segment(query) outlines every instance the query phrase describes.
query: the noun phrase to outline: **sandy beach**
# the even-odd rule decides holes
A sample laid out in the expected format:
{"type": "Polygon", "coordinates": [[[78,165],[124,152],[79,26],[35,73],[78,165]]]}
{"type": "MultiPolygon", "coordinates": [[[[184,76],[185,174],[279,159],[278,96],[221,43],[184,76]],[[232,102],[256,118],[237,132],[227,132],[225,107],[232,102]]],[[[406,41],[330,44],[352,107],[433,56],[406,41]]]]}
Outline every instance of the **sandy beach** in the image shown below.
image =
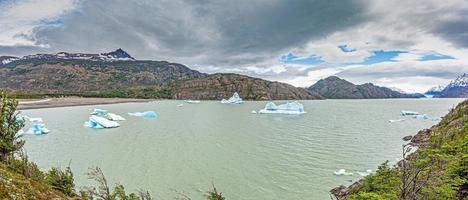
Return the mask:
{"type": "Polygon", "coordinates": [[[36,99],[19,99],[19,104],[18,106],[20,110],[32,109],[45,108],[60,107],[77,106],[88,105],[111,104],[119,103],[142,102],[148,102],[152,100],[148,99],[141,99],[119,98],[93,98],[71,97],[64,97],[60,98],[56,98],[36,99]]]}

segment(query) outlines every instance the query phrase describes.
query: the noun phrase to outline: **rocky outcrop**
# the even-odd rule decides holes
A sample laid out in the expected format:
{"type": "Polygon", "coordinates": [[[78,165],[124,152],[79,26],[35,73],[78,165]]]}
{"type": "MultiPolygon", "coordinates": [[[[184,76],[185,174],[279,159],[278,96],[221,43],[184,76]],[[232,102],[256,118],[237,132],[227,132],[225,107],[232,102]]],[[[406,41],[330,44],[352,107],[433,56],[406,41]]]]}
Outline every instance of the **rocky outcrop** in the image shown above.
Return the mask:
{"type": "Polygon", "coordinates": [[[298,88],[285,83],[274,82],[242,75],[234,74],[214,74],[205,77],[181,81],[179,81],[174,85],[172,90],[173,98],[178,99],[189,99],[212,100],[219,100],[225,98],[229,98],[234,92],[238,92],[241,97],[246,100],[287,100],[300,99],[304,100],[315,99],[322,99],[321,96],[314,92],[310,92],[303,88],[298,88]]]}
{"type": "Polygon", "coordinates": [[[335,76],[331,76],[320,80],[316,83],[308,88],[309,91],[317,93],[322,96],[326,98],[333,99],[370,99],[393,98],[418,98],[423,95],[417,94],[406,94],[395,91],[389,88],[377,86],[371,83],[366,83],[361,85],[357,85],[335,76]]]}

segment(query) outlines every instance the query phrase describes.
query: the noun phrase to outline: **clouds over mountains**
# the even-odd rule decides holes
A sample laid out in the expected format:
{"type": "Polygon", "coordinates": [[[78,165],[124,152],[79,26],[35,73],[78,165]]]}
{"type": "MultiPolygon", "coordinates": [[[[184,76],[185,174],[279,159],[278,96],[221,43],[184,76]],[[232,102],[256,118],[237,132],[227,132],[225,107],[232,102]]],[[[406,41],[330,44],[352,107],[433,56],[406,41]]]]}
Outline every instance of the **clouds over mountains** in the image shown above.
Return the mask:
{"type": "Polygon", "coordinates": [[[145,0],[92,1],[88,0],[21,0],[15,1],[7,0],[0,3],[0,8],[7,11],[0,13],[0,54],[22,55],[31,53],[64,51],[79,52],[104,52],[121,47],[140,59],[170,60],[183,63],[205,72],[235,72],[302,85],[309,85],[323,76],[337,74],[358,82],[375,82],[389,86],[394,86],[409,90],[419,90],[448,81],[458,73],[468,70],[468,29],[468,6],[464,0],[457,0],[441,3],[435,0],[417,1],[366,1],[362,0],[346,1],[300,1],[263,0],[253,1],[206,0],[194,1],[145,0]],[[413,80],[412,84],[402,80],[413,80]],[[291,59],[283,59],[289,55],[291,59]]]}

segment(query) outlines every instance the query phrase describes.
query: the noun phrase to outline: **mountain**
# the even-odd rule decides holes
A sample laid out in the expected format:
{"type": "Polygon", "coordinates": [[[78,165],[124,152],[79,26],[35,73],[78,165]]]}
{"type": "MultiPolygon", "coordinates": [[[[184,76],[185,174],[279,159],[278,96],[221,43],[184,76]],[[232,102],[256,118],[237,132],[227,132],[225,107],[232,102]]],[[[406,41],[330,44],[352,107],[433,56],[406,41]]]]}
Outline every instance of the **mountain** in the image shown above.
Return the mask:
{"type": "Polygon", "coordinates": [[[204,77],[206,74],[191,69],[181,64],[162,61],[144,61],[136,60],[127,53],[121,49],[111,52],[98,54],[70,53],[62,52],[55,54],[39,54],[27,56],[20,58],[2,57],[6,64],[0,64],[0,88],[6,88],[16,93],[27,94],[34,94],[43,95],[43,94],[93,96],[142,97],[155,98],[159,97],[159,92],[165,92],[165,97],[168,96],[167,91],[171,84],[178,80],[204,77]]]}
{"type": "Polygon", "coordinates": [[[425,95],[429,96],[436,97],[440,96],[441,92],[443,91],[444,87],[440,85],[433,87],[429,89],[429,90],[424,93],[425,95]]]}
{"type": "Polygon", "coordinates": [[[464,73],[464,74],[459,76],[442,90],[440,93],[439,97],[444,98],[468,98],[468,74],[464,73]]]}
{"type": "Polygon", "coordinates": [[[280,99],[284,100],[301,99],[323,99],[320,95],[314,92],[310,92],[303,88],[298,88],[288,84],[284,83],[268,81],[262,79],[236,74],[213,74],[205,77],[175,82],[172,93],[174,99],[204,99],[217,100],[231,97],[234,92],[238,92],[243,99],[250,100],[265,100],[280,99]]]}
{"type": "Polygon", "coordinates": [[[389,88],[377,86],[371,83],[367,83],[360,85],[356,85],[352,83],[340,78],[336,76],[332,76],[320,80],[316,83],[308,88],[309,91],[317,93],[322,96],[326,98],[335,99],[369,99],[392,98],[418,98],[422,96],[419,94],[406,94],[395,91],[389,88]]]}
{"type": "Polygon", "coordinates": [[[110,52],[97,54],[60,52],[55,54],[38,54],[21,57],[0,57],[0,88],[6,88],[18,96],[25,98],[45,96],[59,96],[68,95],[103,97],[163,98],[192,99],[205,99],[218,100],[229,97],[235,92],[239,92],[244,99],[259,100],[288,99],[323,99],[318,94],[283,83],[275,82],[234,74],[220,74],[208,75],[189,68],[181,64],[162,61],[155,61],[137,60],[121,49],[110,52]]]}

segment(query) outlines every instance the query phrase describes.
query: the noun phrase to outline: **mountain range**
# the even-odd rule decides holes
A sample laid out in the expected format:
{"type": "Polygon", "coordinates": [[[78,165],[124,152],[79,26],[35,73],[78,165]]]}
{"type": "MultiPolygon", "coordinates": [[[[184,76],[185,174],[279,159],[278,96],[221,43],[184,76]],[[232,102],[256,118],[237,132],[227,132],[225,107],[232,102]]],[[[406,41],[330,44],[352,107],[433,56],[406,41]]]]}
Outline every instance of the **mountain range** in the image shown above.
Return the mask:
{"type": "Polygon", "coordinates": [[[441,86],[437,86],[432,88],[428,90],[425,94],[430,96],[442,98],[468,98],[468,74],[464,73],[456,78],[456,79],[452,81],[446,86],[445,87],[441,86]]]}
{"type": "Polygon", "coordinates": [[[349,99],[376,98],[419,98],[421,94],[407,94],[384,87],[377,86],[370,83],[355,85],[347,81],[334,76],[319,81],[315,84],[308,88],[300,88],[284,83],[265,80],[248,76],[228,73],[207,74],[191,69],[184,65],[165,61],[137,60],[120,48],[112,52],[95,54],[85,53],[73,53],[61,52],[54,54],[37,54],[20,57],[8,56],[0,56],[0,88],[5,88],[20,97],[55,96],[65,96],[74,95],[81,96],[114,97],[155,98],[217,100],[230,97],[236,91],[246,100],[273,100],[343,98],[349,99]]]}

